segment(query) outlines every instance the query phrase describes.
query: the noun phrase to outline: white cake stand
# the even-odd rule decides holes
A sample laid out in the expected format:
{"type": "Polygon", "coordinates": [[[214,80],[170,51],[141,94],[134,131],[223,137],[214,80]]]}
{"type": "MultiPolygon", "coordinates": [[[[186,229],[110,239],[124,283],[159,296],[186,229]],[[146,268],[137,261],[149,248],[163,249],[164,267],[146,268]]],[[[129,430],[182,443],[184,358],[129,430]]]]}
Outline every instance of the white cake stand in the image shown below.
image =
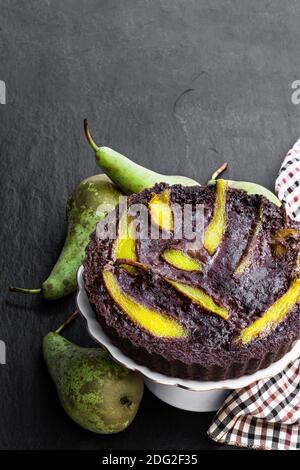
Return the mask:
{"type": "Polygon", "coordinates": [[[120,349],[113,345],[110,339],[104,332],[101,326],[97,320],[94,312],[89,302],[84,288],[83,273],[83,267],[81,266],[77,274],[78,284],[77,304],[80,312],[87,322],[87,327],[90,335],[108,351],[114,360],[123,365],[129,369],[137,371],[141,373],[147,387],[152,393],[163,401],[171,405],[184,410],[200,412],[213,411],[218,410],[230,390],[242,388],[260,379],[271,377],[282,371],[289,363],[300,356],[300,340],[296,341],[292,349],[278,361],[274,363],[267,368],[259,371],[251,375],[246,375],[239,378],[214,382],[208,381],[187,380],[178,378],[171,377],[152,371],[148,367],[138,364],[132,359],[126,356],[120,349]]]}

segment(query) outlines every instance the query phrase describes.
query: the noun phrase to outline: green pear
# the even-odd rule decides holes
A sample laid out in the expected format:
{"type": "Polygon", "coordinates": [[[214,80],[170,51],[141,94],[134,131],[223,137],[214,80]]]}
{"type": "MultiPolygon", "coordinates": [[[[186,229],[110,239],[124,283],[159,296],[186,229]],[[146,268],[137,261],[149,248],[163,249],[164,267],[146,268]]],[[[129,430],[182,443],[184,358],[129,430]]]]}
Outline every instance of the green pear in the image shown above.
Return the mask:
{"type": "Polygon", "coordinates": [[[15,287],[9,289],[14,292],[38,294],[41,293],[45,299],[52,300],[61,298],[75,291],[77,287],[76,275],[85,255],[85,249],[89,241],[90,234],[94,231],[97,223],[101,220],[118,204],[121,193],[105,174],[92,176],[82,181],[76,188],[70,198],[67,205],[67,211],[68,227],[67,234],[63,248],[59,257],[49,276],[43,283],[41,288],[35,289],[31,289],[15,287]]]}
{"type": "Polygon", "coordinates": [[[112,149],[107,147],[98,147],[93,140],[89,130],[87,120],[84,120],[84,128],[87,139],[95,153],[96,162],[108,176],[118,187],[123,193],[127,194],[138,193],[144,189],[153,187],[157,183],[165,182],[170,185],[179,184],[186,186],[194,186],[200,184],[196,181],[184,176],[175,176],[163,175],[150,170],[139,165],[132,161],[128,158],[112,149]]]}
{"type": "Polygon", "coordinates": [[[48,333],[43,339],[43,355],[50,374],[55,384],[60,401],[65,411],[71,419],[87,430],[101,434],[110,434],[119,432],[126,429],[132,422],[138,410],[142,398],[144,386],[142,378],[138,373],[129,370],[113,361],[105,350],[98,348],[84,348],[74,344],[67,340],[59,334],[60,330],[48,333]]]}
{"type": "MultiPolygon", "coordinates": [[[[276,195],[266,188],[265,187],[258,184],[252,182],[242,181],[229,180],[225,180],[224,179],[231,188],[244,190],[245,191],[249,194],[256,194],[261,195],[268,199],[269,201],[273,203],[279,207],[281,206],[281,202],[280,201],[276,196],[276,195]]],[[[215,180],[210,180],[207,185],[215,184],[215,180]]]]}
{"type": "MultiPolygon", "coordinates": [[[[275,194],[263,186],[256,183],[245,181],[225,180],[230,188],[245,190],[249,195],[254,194],[263,196],[273,203],[279,207],[282,205],[280,200],[276,196],[275,194]]],[[[227,162],[223,163],[213,174],[211,178],[207,184],[210,185],[215,184],[218,176],[226,170],[227,166],[227,162]]]]}

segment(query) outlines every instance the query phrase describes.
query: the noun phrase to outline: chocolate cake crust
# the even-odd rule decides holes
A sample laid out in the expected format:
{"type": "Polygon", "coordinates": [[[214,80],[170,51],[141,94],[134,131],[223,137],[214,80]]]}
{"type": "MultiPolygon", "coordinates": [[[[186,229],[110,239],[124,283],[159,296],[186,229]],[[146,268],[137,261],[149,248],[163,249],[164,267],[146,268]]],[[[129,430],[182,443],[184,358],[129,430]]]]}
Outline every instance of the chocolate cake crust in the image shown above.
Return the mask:
{"type": "MultiPolygon", "coordinates": [[[[98,238],[95,231],[91,237],[84,263],[84,281],[87,294],[98,320],[114,344],[137,362],[147,366],[153,370],[175,377],[204,380],[219,380],[239,377],[269,366],[290,350],[294,342],[300,335],[300,307],[299,302],[273,330],[244,345],[235,341],[242,330],[254,322],[280,297],[286,292],[295,274],[296,263],[299,250],[298,241],[292,238],[285,239],[284,252],[279,255],[275,253],[273,236],[278,230],[296,225],[287,220],[282,210],[261,196],[248,194],[244,191],[228,188],[226,203],[226,230],[221,245],[214,256],[209,257],[202,246],[196,254],[202,260],[204,268],[202,272],[191,272],[179,270],[162,261],[161,254],[166,248],[191,248],[186,240],[137,240],[138,261],[150,267],[149,271],[139,270],[133,275],[114,262],[113,252],[114,240],[98,238]],[[112,299],[104,284],[102,274],[104,267],[115,274],[123,291],[144,304],[168,315],[182,324],[189,334],[183,338],[167,338],[154,336],[132,321],[112,299]],[[230,311],[230,318],[226,320],[206,310],[185,297],[164,281],[166,277],[203,289],[212,298],[230,311]],[[241,275],[235,276],[236,268],[249,249],[260,206],[262,209],[262,226],[251,254],[251,266],[241,275]]],[[[171,187],[161,184],[128,198],[128,205],[142,203],[147,205],[153,195],[169,189],[172,204],[201,204],[204,208],[205,228],[213,217],[216,187],[185,187],[177,185],[171,187]]],[[[117,222],[120,216],[116,208],[117,222]]]]}

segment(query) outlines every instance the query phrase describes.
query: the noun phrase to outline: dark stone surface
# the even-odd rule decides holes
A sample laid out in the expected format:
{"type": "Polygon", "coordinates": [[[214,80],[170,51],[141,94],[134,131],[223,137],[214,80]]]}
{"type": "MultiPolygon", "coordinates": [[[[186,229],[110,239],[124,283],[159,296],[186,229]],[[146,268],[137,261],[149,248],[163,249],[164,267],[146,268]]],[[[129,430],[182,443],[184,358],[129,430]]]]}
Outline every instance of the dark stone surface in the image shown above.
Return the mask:
{"type": "MultiPolygon", "coordinates": [[[[97,436],[86,432],[69,420],[60,407],[54,388],[41,359],[41,337],[61,322],[74,309],[74,297],[53,303],[6,293],[9,284],[36,286],[47,276],[60,250],[65,234],[65,202],[72,188],[85,177],[99,171],[82,133],[82,118],[88,117],[98,142],[112,147],[159,172],[185,174],[205,182],[213,170],[226,159],[230,162],[229,177],[252,180],[272,188],[282,158],[299,133],[300,106],[291,104],[291,83],[299,78],[300,6],[297,1],[259,0],[248,2],[213,0],[158,0],[152,3],[133,0],[28,0],[24,2],[0,0],[0,78],[7,84],[7,104],[0,107],[1,227],[1,304],[0,337],[7,344],[7,365],[0,365],[0,448],[136,449],[164,449],[220,448],[206,438],[206,431],[213,414],[195,414],[168,407],[146,391],[140,411],[133,425],[124,433],[113,436],[97,436]]],[[[91,344],[82,321],[78,320],[65,334],[82,345],[91,344]]]]}

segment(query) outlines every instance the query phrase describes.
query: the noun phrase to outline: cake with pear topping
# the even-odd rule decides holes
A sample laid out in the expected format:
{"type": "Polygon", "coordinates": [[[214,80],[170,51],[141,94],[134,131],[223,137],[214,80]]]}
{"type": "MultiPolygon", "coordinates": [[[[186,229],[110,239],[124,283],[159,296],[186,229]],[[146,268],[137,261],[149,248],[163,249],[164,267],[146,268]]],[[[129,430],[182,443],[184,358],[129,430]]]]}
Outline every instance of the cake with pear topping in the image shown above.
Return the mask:
{"type": "Polygon", "coordinates": [[[117,207],[101,225],[116,223],[116,237],[105,237],[98,227],[91,237],[84,263],[84,279],[86,292],[99,322],[114,344],[135,361],[163,374],[175,377],[202,380],[219,380],[238,377],[265,368],[283,356],[300,336],[300,280],[298,276],[299,226],[288,219],[283,209],[262,196],[229,187],[226,181],[219,179],[215,185],[202,187],[160,184],[129,197],[126,210],[117,207]],[[185,230],[178,231],[178,226],[186,207],[190,208],[190,223],[193,229],[187,237],[185,230]],[[147,208],[148,216],[142,219],[129,210],[140,205],[147,208]]]}

